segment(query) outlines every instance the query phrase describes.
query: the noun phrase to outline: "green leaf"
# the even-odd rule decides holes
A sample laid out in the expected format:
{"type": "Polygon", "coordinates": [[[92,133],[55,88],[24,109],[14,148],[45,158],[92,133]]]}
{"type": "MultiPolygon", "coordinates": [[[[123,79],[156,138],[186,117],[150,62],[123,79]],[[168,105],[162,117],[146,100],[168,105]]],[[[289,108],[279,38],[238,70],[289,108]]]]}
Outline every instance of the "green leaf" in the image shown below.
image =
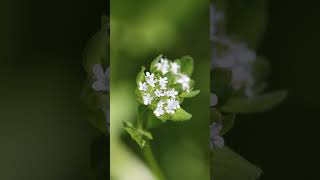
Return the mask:
{"type": "Polygon", "coordinates": [[[222,68],[215,68],[215,69],[211,71],[211,92],[215,93],[219,99],[218,105],[224,104],[232,95],[233,93],[233,89],[231,85],[232,76],[232,72],[226,69],[222,68]]]}
{"type": "Polygon", "coordinates": [[[221,122],[222,118],[222,116],[220,112],[215,108],[211,108],[210,111],[210,123],[215,122],[221,122]]]}
{"type": "Polygon", "coordinates": [[[222,126],[222,130],[221,128],[220,134],[223,135],[230,131],[234,125],[235,120],[236,116],[235,114],[229,114],[227,115],[223,115],[221,118],[222,126]]]}
{"type": "Polygon", "coordinates": [[[134,128],[130,126],[127,126],[127,124],[124,124],[125,127],[124,128],[128,133],[133,140],[139,145],[141,149],[148,143],[148,141],[153,139],[152,134],[150,132],[140,129],[134,128]]]}
{"type": "Polygon", "coordinates": [[[191,119],[192,115],[184,110],[185,109],[180,108],[176,110],[176,111],[170,120],[175,121],[186,121],[191,119]]]}
{"type": "Polygon", "coordinates": [[[254,97],[249,98],[247,97],[234,97],[229,100],[225,105],[220,108],[224,112],[240,114],[255,113],[264,112],[271,109],[280,103],[285,99],[287,95],[287,91],[277,91],[275,92],[269,93],[254,97]]]}
{"type": "Polygon", "coordinates": [[[187,75],[191,77],[191,76],[193,72],[194,61],[192,57],[190,56],[185,56],[183,57],[179,60],[176,62],[180,63],[180,70],[182,73],[187,75]]]}
{"type": "Polygon", "coordinates": [[[143,65],[141,68],[141,70],[138,74],[136,78],[136,83],[138,86],[139,82],[144,81],[145,77],[145,72],[144,74],[145,68],[143,65]]]}
{"type": "Polygon", "coordinates": [[[210,113],[210,123],[217,122],[222,123],[222,128],[220,132],[221,135],[223,135],[227,133],[227,132],[231,130],[234,125],[236,115],[234,114],[229,114],[225,115],[219,112],[218,109],[214,108],[211,108],[210,113]]]}
{"type": "Polygon", "coordinates": [[[185,98],[190,98],[194,97],[200,93],[200,90],[193,90],[195,91],[185,92],[182,93],[178,96],[185,98]]]}
{"type": "Polygon", "coordinates": [[[146,115],[147,115],[147,119],[146,123],[147,121],[146,127],[147,129],[152,128],[153,128],[157,127],[163,123],[163,121],[159,119],[155,116],[151,110],[149,110],[146,115]]]}
{"type": "Polygon", "coordinates": [[[103,27],[103,28],[94,35],[88,42],[85,48],[83,58],[84,66],[86,71],[91,73],[93,65],[98,64],[107,64],[107,61],[109,57],[108,55],[109,53],[108,43],[109,45],[109,39],[106,28],[103,27]]]}
{"type": "Polygon", "coordinates": [[[93,92],[88,95],[87,100],[88,107],[90,110],[105,109],[109,106],[108,103],[108,96],[105,94],[100,93],[96,92],[93,92]]]}
{"type": "Polygon", "coordinates": [[[258,180],[262,173],[263,173],[261,169],[249,162],[245,159],[227,147],[223,147],[225,148],[214,148],[211,153],[211,179],[224,180],[258,180]]]}
{"type": "Polygon", "coordinates": [[[164,56],[161,54],[155,58],[152,62],[150,66],[150,70],[152,73],[157,71],[156,64],[159,63],[160,59],[164,56]]]}
{"type": "Polygon", "coordinates": [[[97,110],[93,111],[89,111],[88,114],[88,119],[91,124],[96,128],[102,132],[106,134],[107,132],[107,125],[104,112],[100,110],[97,110]]]}

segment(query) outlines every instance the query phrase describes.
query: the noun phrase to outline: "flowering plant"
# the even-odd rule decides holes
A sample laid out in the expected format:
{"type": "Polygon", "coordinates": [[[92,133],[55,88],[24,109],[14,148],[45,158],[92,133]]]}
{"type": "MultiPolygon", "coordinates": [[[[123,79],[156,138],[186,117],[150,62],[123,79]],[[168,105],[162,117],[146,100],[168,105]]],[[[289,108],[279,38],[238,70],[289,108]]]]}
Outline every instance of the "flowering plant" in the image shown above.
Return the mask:
{"type": "Polygon", "coordinates": [[[146,72],[146,68],[142,67],[136,78],[136,82],[137,86],[136,91],[137,99],[140,103],[137,122],[135,127],[127,122],[125,124],[125,129],[138,144],[142,149],[146,144],[148,140],[152,140],[152,135],[147,129],[162,122],[171,121],[185,121],[191,119],[192,115],[186,111],[180,106],[185,98],[191,98],[197,95],[200,91],[198,90],[194,90],[194,82],[191,78],[193,71],[193,59],[189,56],[185,56],[179,59],[172,61],[162,55],[160,55],[153,60],[150,66],[150,70],[146,72]]]}
{"type": "MultiPolygon", "coordinates": [[[[257,55],[253,49],[249,47],[248,43],[245,41],[236,40],[227,33],[225,27],[225,15],[223,11],[227,3],[232,3],[218,0],[211,6],[211,29],[212,55],[211,86],[211,124],[210,128],[211,132],[210,136],[211,144],[211,178],[216,180],[227,179],[258,179],[263,171],[246,160],[226,146],[222,136],[232,129],[237,115],[246,114],[259,113],[264,112],[273,108],[285,99],[288,92],[284,90],[266,93],[267,84],[266,80],[270,72],[270,64],[265,58],[257,55]],[[231,171],[226,174],[226,169],[231,171]]],[[[256,44],[252,37],[245,40],[250,40],[250,45],[256,44]]],[[[250,7],[260,3],[250,3],[250,7]]]]}
{"type": "Polygon", "coordinates": [[[82,98],[87,105],[89,110],[88,113],[88,118],[90,123],[104,133],[106,133],[109,129],[109,116],[110,112],[109,103],[109,66],[108,68],[109,61],[108,53],[109,45],[109,41],[108,30],[109,26],[107,17],[103,15],[102,20],[102,26],[101,30],[96,33],[89,41],[85,49],[84,57],[83,61],[85,69],[88,75],[82,94],[82,98]]]}

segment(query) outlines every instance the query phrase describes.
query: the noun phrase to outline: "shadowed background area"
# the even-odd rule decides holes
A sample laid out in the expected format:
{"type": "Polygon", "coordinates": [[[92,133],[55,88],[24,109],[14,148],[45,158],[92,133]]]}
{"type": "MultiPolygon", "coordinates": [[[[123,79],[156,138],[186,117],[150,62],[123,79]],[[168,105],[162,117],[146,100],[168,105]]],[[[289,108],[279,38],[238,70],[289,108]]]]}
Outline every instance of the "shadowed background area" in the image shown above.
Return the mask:
{"type": "Polygon", "coordinates": [[[319,56],[320,28],[318,20],[320,16],[319,8],[320,2],[315,0],[299,1],[284,1],[268,0],[268,8],[267,23],[264,36],[258,50],[258,54],[262,55],[268,58],[272,66],[272,73],[270,79],[270,89],[289,89],[289,96],[281,105],[270,112],[253,116],[241,116],[232,131],[228,133],[226,138],[228,143],[238,152],[248,159],[261,167],[265,171],[260,180],[274,179],[272,180],[289,179],[319,179],[320,175],[318,171],[319,155],[319,148],[318,144],[319,130],[318,114],[319,107],[320,87],[318,82],[320,61],[319,56]]]}
{"type": "Polygon", "coordinates": [[[82,55],[84,47],[89,38],[100,28],[100,21],[102,13],[106,13],[108,2],[104,0],[94,1],[85,0],[75,1],[65,1],[61,0],[49,2],[36,0],[26,1],[1,1],[0,6],[0,18],[1,22],[0,35],[0,100],[0,179],[12,180],[29,179],[40,180],[44,179],[51,180],[94,179],[91,164],[91,148],[93,141],[101,134],[87,122],[86,107],[80,99],[80,94],[85,75],[82,65],[82,55]]]}

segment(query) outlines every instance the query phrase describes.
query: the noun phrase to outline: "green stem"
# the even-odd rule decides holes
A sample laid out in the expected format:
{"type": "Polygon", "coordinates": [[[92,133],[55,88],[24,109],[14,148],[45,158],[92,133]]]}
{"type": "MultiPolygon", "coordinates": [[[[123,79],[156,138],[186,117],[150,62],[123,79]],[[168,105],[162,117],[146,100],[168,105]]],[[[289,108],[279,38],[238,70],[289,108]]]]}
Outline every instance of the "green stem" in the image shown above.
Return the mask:
{"type": "Polygon", "coordinates": [[[148,145],[143,148],[143,152],[145,159],[153,174],[156,176],[157,180],[165,180],[165,177],[164,177],[160,168],[155,159],[150,145],[148,145]]]}

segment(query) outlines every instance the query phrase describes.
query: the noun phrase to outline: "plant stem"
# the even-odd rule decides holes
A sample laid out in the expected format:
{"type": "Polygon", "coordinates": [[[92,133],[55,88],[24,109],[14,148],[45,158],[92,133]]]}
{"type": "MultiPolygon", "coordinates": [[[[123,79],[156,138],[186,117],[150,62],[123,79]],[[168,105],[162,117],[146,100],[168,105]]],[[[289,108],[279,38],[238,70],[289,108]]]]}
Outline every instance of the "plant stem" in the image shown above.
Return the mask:
{"type": "Polygon", "coordinates": [[[146,161],[153,174],[156,176],[157,180],[165,180],[165,179],[160,168],[155,159],[150,145],[148,145],[143,148],[143,153],[146,161]]]}

